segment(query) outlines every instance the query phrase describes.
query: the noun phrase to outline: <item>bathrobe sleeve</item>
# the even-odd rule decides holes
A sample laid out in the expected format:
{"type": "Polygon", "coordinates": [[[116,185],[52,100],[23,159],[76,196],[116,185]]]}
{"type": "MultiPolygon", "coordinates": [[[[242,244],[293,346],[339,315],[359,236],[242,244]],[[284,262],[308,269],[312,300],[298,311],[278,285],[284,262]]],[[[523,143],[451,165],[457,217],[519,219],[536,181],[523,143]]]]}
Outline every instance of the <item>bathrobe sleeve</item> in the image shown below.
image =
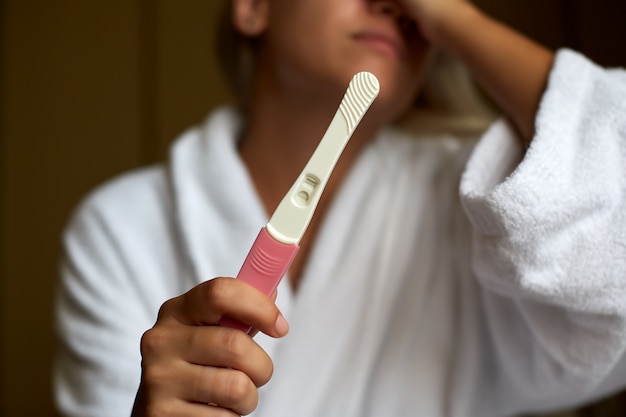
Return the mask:
{"type": "Polygon", "coordinates": [[[473,227],[472,268],[482,288],[481,303],[487,322],[490,348],[495,358],[497,394],[513,403],[551,405],[572,404],[626,385],[624,362],[626,343],[626,72],[602,69],[573,51],[563,50],[558,53],[536,120],[536,134],[529,148],[524,153],[512,128],[506,121],[497,122],[478,143],[466,167],[461,183],[462,203],[473,227]]]}

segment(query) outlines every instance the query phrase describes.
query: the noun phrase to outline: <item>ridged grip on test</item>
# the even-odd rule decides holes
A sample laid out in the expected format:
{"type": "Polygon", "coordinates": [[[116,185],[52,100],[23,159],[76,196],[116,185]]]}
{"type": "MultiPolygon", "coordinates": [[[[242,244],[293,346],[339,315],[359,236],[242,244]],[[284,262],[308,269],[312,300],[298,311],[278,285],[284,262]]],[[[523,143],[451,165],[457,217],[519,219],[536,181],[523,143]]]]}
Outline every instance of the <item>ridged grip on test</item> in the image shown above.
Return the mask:
{"type": "Polygon", "coordinates": [[[339,109],[347,124],[350,135],[354,130],[373,101],[379,93],[380,87],[378,80],[374,75],[368,72],[361,72],[354,75],[344,96],[339,109]]]}
{"type": "MultiPolygon", "coordinates": [[[[268,296],[272,295],[288,268],[300,247],[296,244],[285,244],[277,241],[263,228],[258,235],[243,264],[237,276],[237,278],[251,285],[268,296]]],[[[229,317],[225,317],[218,323],[222,326],[234,328],[249,332],[251,327],[229,317]]]]}

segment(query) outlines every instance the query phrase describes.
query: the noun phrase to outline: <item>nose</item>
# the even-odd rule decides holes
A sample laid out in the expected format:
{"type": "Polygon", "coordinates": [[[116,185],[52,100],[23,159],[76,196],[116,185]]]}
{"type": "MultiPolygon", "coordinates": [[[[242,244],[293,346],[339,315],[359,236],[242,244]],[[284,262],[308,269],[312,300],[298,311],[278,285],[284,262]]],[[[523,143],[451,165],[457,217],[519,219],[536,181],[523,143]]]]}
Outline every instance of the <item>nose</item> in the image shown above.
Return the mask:
{"type": "Polygon", "coordinates": [[[397,0],[370,0],[370,6],[371,10],[375,13],[388,16],[394,19],[399,19],[403,14],[403,9],[397,0]]]}

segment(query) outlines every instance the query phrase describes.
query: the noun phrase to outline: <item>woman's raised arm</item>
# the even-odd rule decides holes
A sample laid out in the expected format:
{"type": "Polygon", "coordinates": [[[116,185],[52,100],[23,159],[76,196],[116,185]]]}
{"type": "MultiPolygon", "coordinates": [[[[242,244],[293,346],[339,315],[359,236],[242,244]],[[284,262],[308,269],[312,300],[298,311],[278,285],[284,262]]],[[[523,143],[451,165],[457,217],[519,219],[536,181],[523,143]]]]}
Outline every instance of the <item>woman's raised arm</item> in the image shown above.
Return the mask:
{"type": "Polygon", "coordinates": [[[553,52],[483,13],[470,3],[464,0],[403,0],[404,5],[408,8],[417,21],[424,36],[435,46],[454,56],[466,65],[480,84],[504,110],[516,126],[526,145],[534,135],[535,117],[548,77],[554,58],[553,52]]]}

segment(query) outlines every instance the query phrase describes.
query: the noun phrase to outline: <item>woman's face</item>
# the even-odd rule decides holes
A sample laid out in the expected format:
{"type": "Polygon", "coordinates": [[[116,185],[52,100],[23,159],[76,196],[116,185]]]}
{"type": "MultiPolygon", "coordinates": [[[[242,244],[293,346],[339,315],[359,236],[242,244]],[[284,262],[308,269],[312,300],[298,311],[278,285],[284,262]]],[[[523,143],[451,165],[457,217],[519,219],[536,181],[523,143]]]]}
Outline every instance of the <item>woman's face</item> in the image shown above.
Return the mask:
{"type": "Polygon", "coordinates": [[[418,31],[415,24],[405,15],[400,1],[392,0],[267,0],[266,27],[261,36],[260,70],[270,77],[281,88],[286,88],[305,93],[342,95],[352,76],[359,71],[370,71],[378,77],[381,85],[381,92],[375,103],[382,117],[389,121],[404,111],[416,94],[424,65],[430,48],[418,31]]]}

